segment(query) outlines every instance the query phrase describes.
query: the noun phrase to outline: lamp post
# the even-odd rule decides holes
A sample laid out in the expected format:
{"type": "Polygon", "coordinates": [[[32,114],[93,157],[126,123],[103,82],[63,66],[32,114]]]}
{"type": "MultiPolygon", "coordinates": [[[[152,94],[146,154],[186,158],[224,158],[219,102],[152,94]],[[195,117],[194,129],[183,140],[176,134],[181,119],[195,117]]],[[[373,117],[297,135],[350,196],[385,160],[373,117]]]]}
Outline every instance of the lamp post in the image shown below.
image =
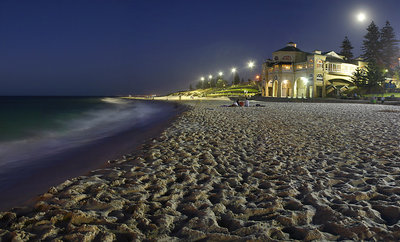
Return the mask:
{"type": "Polygon", "coordinates": [[[213,76],[211,74],[208,76],[209,81],[208,82],[210,88],[211,86],[211,80],[213,76]]]}
{"type": "Polygon", "coordinates": [[[232,76],[232,85],[234,85],[234,82],[235,74],[237,70],[234,66],[231,70],[232,76]]]}
{"type": "Polygon", "coordinates": [[[201,86],[203,90],[204,88],[204,82],[205,78],[203,76],[199,79],[201,80],[201,86]]]}
{"type": "MultiPolygon", "coordinates": [[[[221,71],[219,71],[218,74],[219,79],[218,77],[215,84],[217,86],[215,87],[220,87],[218,83],[221,79],[222,80],[223,72],[221,71]]],[[[222,83],[222,86],[224,86],[226,85],[223,85],[223,83],[224,82],[220,82],[220,85],[222,83]]]]}
{"type": "MultiPolygon", "coordinates": [[[[252,71],[255,65],[255,62],[253,61],[249,61],[248,63],[248,67],[250,70],[250,72],[252,71]]],[[[251,73],[250,74],[251,77],[251,73]]]]}

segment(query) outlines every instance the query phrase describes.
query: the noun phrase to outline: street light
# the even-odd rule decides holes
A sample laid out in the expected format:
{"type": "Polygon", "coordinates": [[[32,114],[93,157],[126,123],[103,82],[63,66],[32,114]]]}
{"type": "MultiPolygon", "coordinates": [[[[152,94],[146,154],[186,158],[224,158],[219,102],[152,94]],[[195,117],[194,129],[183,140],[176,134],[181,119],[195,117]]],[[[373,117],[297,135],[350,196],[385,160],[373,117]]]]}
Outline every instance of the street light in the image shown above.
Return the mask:
{"type": "Polygon", "coordinates": [[[254,61],[250,61],[248,62],[248,66],[251,70],[255,65],[254,61]]]}
{"type": "Polygon", "coordinates": [[[224,75],[223,74],[223,72],[221,71],[217,74],[220,76],[224,75]]]}
{"type": "Polygon", "coordinates": [[[206,79],[203,77],[201,77],[200,80],[203,81],[206,79]]]}
{"type": "Polygon", "coordinates": [[[208,84],[210,88],[211,86],[211,81],[213,77],[211,74],[208,76],[209,79],[208,84]]]}
{"type": "Polygon", "coordinates": [[[238,70],[236,68],[232,68],[231,71],[233,73],[234,73],[238,70]]]}
{"type": "MultiPolygon", "coordinates": [[[[247,71],[248,75],[251,77],[252,73],[251,75],[253,69],[255,65],[255,62],[253,61],[249,61],[248,63],[248,67],[250,70],[251,71],[247,71]]],[[[248,80],[250,81],[250,77],[248,80]]]]}

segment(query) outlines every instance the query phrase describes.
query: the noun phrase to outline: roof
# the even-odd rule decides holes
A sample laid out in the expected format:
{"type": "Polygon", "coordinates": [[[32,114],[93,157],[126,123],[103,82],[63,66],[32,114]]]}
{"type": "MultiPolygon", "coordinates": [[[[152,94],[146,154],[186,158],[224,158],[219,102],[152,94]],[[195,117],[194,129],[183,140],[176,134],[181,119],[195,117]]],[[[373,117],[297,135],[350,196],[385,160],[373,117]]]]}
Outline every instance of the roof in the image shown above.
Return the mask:
{"type": "Polygon", "coordinates": [[[287,46],[283,48],[276,51],[274,52],[283,51],[288,51],[299,52],[303,52],[303,51],[293,46],[287,46]]]}
{"type": "Polygon", "coordinates": [[[277,65],[282,64],[293,64],[293,62],[285,62],[281,61],[279,62],[265,62],[268,67],[274,67],[272,66],[279,64],[277,65]]]}
{"type": "Polygon", "coordinates": [[[326,59],[326,61],[333,62],[342,63],[346,63],[346,61],[340,58],[333,57],[331,56],[327,56],[326,59]]]}

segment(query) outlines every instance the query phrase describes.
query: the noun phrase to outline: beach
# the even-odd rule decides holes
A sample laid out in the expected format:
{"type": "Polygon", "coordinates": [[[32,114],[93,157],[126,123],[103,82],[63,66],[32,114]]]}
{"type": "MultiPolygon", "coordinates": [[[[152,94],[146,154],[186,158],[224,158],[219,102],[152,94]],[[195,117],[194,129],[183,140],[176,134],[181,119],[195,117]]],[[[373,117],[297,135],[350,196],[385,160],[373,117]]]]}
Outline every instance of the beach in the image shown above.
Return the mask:
{"type": "Polygon", "coordinates": [[[251,102],[251,107],[221,107],[232,103],[227,100],[212,101],[202,100],[181,101],[189,109],[181,114],[167,129],[142,146],[139,152],[119,158],[109,167],[95,170],[84,176],[69,179],[45,192],[33,206],[15,208],[7,212],[0,213],[0,240],[23,240],[122,241],[154,239],[158,241],[237,240],[364,240],[395,241],[400,239],[400,131],[400,106],[338,103],[279,103],[251,102]]]}
{"type": "Polygon", "coordinates": [[[46,192],[52,186],[57,185],[68,179],[83,175],[95,169],[107,167],[116,159],[120,159],[122,155],[132,153],[144,142],[162,132],[177,115],[183,111],[185,107],[166,102],[125,100],[119,98],[67,97],[17,97],[7,98],[3,97],[1,101],[0,110],[5,116],[2,117],[0,131],[1,135],[0,140],[0,194],[7,194],[6,198],[0,199],[0,211],[6,211],[13,207],[27,205],[35,202],[35,197],[46,192]],[[31,134],[13,139],[5,139],[7,132],[11,134],[26,133],[31,134]],[[23,124],[16,127],[6,123],[17,123],[23,120],[23,124]],[[60,125],[59,129],[51,128],[53,123],[60,125]],[[19,113],[30,113],[27,115],[18,117],[19,113]],[[25,128],[26,132],[14,132],[25,128]],[[13,113],[6,112],[11,109],[17,111],[13,113]],[[42,113],[46,113],[46,117],[40,117],[42,113]],[[67,105],[74,107],[68,109],[67,105]],[[36,124],[42,124],[38,128],[36,124]]]}

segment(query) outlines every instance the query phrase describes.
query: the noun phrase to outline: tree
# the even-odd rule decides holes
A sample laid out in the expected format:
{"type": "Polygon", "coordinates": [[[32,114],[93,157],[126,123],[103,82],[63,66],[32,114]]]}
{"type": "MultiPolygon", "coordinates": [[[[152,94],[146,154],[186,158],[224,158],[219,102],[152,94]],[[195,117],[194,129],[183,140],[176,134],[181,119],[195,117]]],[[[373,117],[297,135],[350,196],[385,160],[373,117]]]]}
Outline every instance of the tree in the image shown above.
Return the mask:
{"type": "Polygon", "coordinates": [[[389,22],[390,21],[386,21],[386,24],[381,30],[380,42],[382,50],[381,51],[381,56],[383,67],[387,69],[391,72],[393,72],[392,71],[396,65],[397,59],[399,53],[399,49],[397,45],[399,41],[397,40],[396,39],[394,31],[389,22]]]}
{"type": "Polygon", "coordinates": [[[372,93],[375,91],[383,90],[385,81],[385,77],[381,67],[380,68],[376,62],[372,61],[371,60],[366,68],[366,74],[367,88],[370,93],[372,93]]]}
{"type": "Polygon", "coordinates": [[[345,38],[342,43],[341,48],[340,55],[344,56],[345,58],[345,60],[350,60],[354,57],[352,51],[353,47],[347,36],[345,36],[345,38]]]}
{"type": "Polygon", "coordinates": [[[357,68],[353,74],[352,79],[354,83],[360,90],[364,90],[368,92],[369,93],[373,93],[377,91],[381,91],[384,89],[385,79],[384,73],[383,73],[381,68],[373,61],[368,64],[368,65],[365,69],[363,68],[357,68]]]}
{"type": "Polygon", "coordinates": [[[222,88],[226,86],[227,85],[227,81],[224,80],[220,78],[220,80],[219,78],[216,84],[216,85],[218,88],[222,88]]]}
{"type": "Polygon", "coordinates": [[[235,73],[233,80],[233,84],[236,85],[240,84],[240,78],[238,74],[239,73],[235,73]]]}
{"type": "Polygon", "coordinates": [[[370,25],[367,28],[367,34],[363,37],[366,39],[364,39],[362,48],[363,52],[362,56],[366,62],[373,62],[377,64],[381,64],[380,53],[381,48],[380,41],[380,32],[378,28],[373,21],[372,21],[370,25]]]}
{"type": "Polygon", "coordinates": [[[362,68],[357,68],[353,74],[352,79],[354,83],[357,87],[357,88],[362,89],[366,88],[367,86],[366,70],[362,68]]]}
{"type": "Polygon", "coordinates": [[[196,89],[203,89],[204,88],[203,85],[204,87],[204,82],[203,81],[199,81],[196,85],[196,89]]]}
{"type": "Polygon", "coordinates": [[[203,88],[210,88],[211,86],[211,81],[209,80],[207,81],[205,81],[204,84],[203,88]]]}
{"type": "Polygon", "coordinates": [[[214,88],[215,86],[216,88],[217,79],[216,78],[212,78],[210,82],[210,87],[214,88]]]}
{"type": "Polygon", "coordinates": [[[243,78],[241,78],[241,82],[239,83],[243,84],[245,82],[243,78]]]}

